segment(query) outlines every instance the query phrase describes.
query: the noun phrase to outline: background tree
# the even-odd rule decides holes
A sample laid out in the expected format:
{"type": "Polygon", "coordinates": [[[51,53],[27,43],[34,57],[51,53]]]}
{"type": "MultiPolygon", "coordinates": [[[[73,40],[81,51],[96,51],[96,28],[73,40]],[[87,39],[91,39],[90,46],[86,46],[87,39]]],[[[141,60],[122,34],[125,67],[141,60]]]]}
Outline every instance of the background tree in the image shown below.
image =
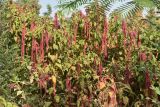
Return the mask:
{"type": "Polygon", "coordinates": [[[109,11],[111,9],[112,5],[117,3],[121,3],[121,5],[117,7],[114,11],[118,12],[119,14],[120,12],[123,17],[134,15],[137,12],[143,10],[145,8],[152,8],[159,7],[160,1],[158,0],[58,0],[59,2],[59,3],[58,7],[62,9],[75,9],[81,6],[88,5],[86,6],[90,5],[94,3],[98,3],[105,11],[109,11]]]}

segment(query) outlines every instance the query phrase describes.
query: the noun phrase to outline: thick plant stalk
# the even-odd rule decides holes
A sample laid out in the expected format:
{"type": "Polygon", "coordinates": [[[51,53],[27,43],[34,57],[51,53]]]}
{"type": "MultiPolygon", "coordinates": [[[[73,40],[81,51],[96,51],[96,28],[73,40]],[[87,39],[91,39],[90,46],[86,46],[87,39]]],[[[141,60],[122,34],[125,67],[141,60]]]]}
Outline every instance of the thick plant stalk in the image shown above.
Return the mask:
{"type": "Polygon", "coordinates": [[[21,60],[23,63],[25,51],[25,42],[26,30],[25,23],[23,26],[22,32],[21,45],[21,60]]]}

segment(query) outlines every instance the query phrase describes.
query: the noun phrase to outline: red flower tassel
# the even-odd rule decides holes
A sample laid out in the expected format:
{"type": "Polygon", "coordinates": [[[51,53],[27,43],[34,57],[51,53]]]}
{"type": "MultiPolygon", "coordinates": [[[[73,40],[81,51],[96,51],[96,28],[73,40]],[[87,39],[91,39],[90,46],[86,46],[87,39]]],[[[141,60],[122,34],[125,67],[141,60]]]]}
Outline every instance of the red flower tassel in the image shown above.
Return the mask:
{"type": "Polygon", "coordinates": [[[101,76],[103,71],[102,61],[101,63],[100,61],[98,71],[98,75],[101,76]]]}
{"type": "Polygon", "coordinates": [[[56,12],[54,18],[54,26],[57,30],[59,27],[58,16],[56,12]]]}
{"type": "Polygon", "coordinates": [[[127,25],[125,21],[123,19],[122,24],[122,30],[125,37],[126,37],[127,33],[127,25]]]}
{"type": "Polygon", "coordinates": [[[137,34],[137,32],[135,31],[133,31],[129,33],[130,39],[130,45],[136,46],[135,45],[135,38],[137,34]]]}
{"type": "Polygon", "coordinates": [[[72,44],[72,40],[70,36],[68,36],[68,49],[72,44]]]}
{"type": "Polygon", "coordinates": [[[148,71],[148,69],[145,73],[145,87],[146,89],[150,89],[151,85],[150,75],[148,71]]]}
{"type": "Polygon", "coordinates": [[[85,42],[83,51],[84,55],[86,55],[87,43],[86,44],[85,42]]]}
{"type": "Polygon", "coordinates": [[[104,50],[104,56],[105,62],[108,58],[108,56],[107,47],[105,47],[104,50]]]}
{"type": "Polygon", "coordinates": [[[31,25],[30,30],[33,31],[34,30],[36,26],[34,22],[32,22],[31,25]]]}
{"type": "Polygon", "coordinates": [[[46,52],[48,52],[49,46],[49,39],[50,41],[49,35],[47,31],[45,31],[45,40],[46,48],[46,52]]]}
{"type": "Polygon", "coordinates": [[[44,60],[44,37],[43,34],[41,39],[40,46],[40,62],[43,62],[44,60]]]}
{"type": "Polygon", "coordinates": [[[37,60],[36,56],[38,55],[39,45],[35,39],[33,37],[32,40],[32,44],[31,57],[31,61],[33,62],[32,66],[32,70],[36,69],[36,63],[37,62],[36,58],[37,60]]]}
{"type": "Polygon", "coordinates": [[[67,75],[66,84],[66,88],[69,92],[71,89],[71,81],[69,77],[67,75]]]}
{"type": "Polygon", "coordinates": [[[125,76],[123,77],[125,77],[124,81],[126,82],[124,83],[130,83],[131,75],[131,73],[127,65],[125,72],[125,76]]]}
{"type": "Polygon", "coordinates": [[[86,19],[85,18],[84,29],[85,37],[90,40],[90,24],[88,20],[86,19]]]}
{"type": "Polygon", "coordinates": [[[138,57],[140,57],[140,61],[142,61],[146,62],[147,60],[147,56],[145,52],[140,52],[140,56],[138,57]]]}
{"type": "Polygon", "coordinates": [[[83,19],[85,16],[81,10],[80,13],[80,17],[83,19]]]}
{"type": "Polygon", "coordinates": [[[117,22],[118,18],[118,16],[114,16],[114,22],[117,22]]]}

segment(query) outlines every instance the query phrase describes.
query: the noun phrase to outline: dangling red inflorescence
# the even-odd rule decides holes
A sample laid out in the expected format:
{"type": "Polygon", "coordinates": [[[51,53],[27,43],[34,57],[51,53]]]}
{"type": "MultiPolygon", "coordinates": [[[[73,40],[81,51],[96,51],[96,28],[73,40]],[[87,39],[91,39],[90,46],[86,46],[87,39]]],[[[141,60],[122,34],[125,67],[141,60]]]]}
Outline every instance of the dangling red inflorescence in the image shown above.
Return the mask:
{"type": "Polygon", "coordinates": [[[46,52],[48,52],[49,46],[49,42],[50,38],[48,32],[46,30],[44,34],[46,47],[46,52]]]}
{"type": "Polygon", "coordinates": [[[106,43],[107,45],[107,37],[108,27],[108,23],[106,19],[105,19],[104,23],[104,27],[103,34],[101,40],[101,49],[104,55],[104,57],[107,61],[108,56],[107,49],[106,43]]]}
{"type": "Polygon", "coordinates": [[[98,57],[94,57],[94,67],[97,71],[97,60],[96,62],[97,58],[98,57]]]}
{"type": "Polygon", "coordinates": [[[40,89],[44,89],[42,88],[46,89],[47,85],[47,81],[49,80],[49,75],[47,74],[42,74],[39,76],[38,85],[40,88],[40,89]]]}
{"type": "Polygon", "coordinates": [[[41,38],[40,47],[40,62],[43,62],[44,60],[44,32],[41,38]]]}
{"type": "Polygon", "coordinates": [[[84,55],[86,55],[87,43],[85,41],[83,52],[84,55]]]}
{"type": "Polygon", "coordinates": [[[69,77],[67,75],[66,82],[66,89],[69,91],[71,91],[71,81],[69,77]]]}
{"type": "Polygon", "coordinates": [[[68,42],[67,46],[68,44],[68,48],[71,47],[72,43],[72,39],[71,36],[68,36],[68,42]]]}
{"type": "Polygon", "coordinates": [[[101,63],[100,61],[98,68],[98,75],[101,76],[103,71],[102,61],[101,63]]]}
{"type": "Polygon", "coordinates": [[[80,16],[82,19],[86,17],[85,16],[81,10],[80,12],[80,16]]]}
{"type": "Polygon", "coordinates": [[[54,26],[57,30],[59,27],[58,16],[56,12],[54,18],[54,26]]]}
{"type": "Polygon", "coordinates": [[[105,20],[104,23],[104,27],[103,34],[101,40],[102,44],[101,42],[102,46],[102,50],[104,50],[104,48],[107,42],[107,37],[108,25],[107,20],[105,20]]]}
{"type": "Polygon", "coordinates": [[[86,17],[85,19],[84,28],[85,38],[90,40],[90,23],[87,19],[86,17]]]}
{"type": "Polygon", "coordinates": [[[135,42],[137,34],[137,32],[135,31],[131,31],[130,33],[129,31],[130,41],[130,45],[135,46],[135,42]]]}
{"type": "Polygon", "coordinates": [[[35,39],[35,38],[32,37],[32,45],[31,56],[32,66],[32,70],[35,70],[36,69],[37,57],[39,48],[39,44],[38,43],[35,39]]]}
{"type": "Polygon", "coordinates": [[[122,24],[122,30],[125,37],[126,37],[127,33],[127,24],[123,19],[122,24]]]}
{"type": "Polygon", "coordinates": [[[31,25],[30,29],[32,32],[35,28],[36,27],[35,22],[32,22],[31,25]]]}
{"type": "Polygon", "coordinates": [[[114,21],[117,22],[118,18],[118,16],[114,16],[114,21]]]}
{"type": "Polygon", "coordinates": [[[148,70],[146,70],[145,75],[145,87],[146,89],[150,89],[151,85],[150,75],[148,70]]]}
{"type": "Polygon", "coordinates": [[[21,60],[23,63],[25,51],[25,41],[26,31],[26,27],[24,23],[22,31],[21,45],[21,60]]]}
{"type": "Polygon", "coordinates": [[[131,76],[131,72],[128,67],[127,65],[125,70],[124,74],[125,72],[124,77],[125,77],[124,82],[126,83],[130,83],[131,81],[130,82],[131,76]]]}
{"type": "Polygon", "coordinates": [[[140,52],[139,56],[140,60],[141,61],[142,61],[146,62],[147,60],[147,56],[145,52],[140,52]]]}
{"type": "Polygon", "coordinates": [[[104,50],[104,58],[106,62],[108,58],[108,56],[107,47],[105,47],[104,50]]]}

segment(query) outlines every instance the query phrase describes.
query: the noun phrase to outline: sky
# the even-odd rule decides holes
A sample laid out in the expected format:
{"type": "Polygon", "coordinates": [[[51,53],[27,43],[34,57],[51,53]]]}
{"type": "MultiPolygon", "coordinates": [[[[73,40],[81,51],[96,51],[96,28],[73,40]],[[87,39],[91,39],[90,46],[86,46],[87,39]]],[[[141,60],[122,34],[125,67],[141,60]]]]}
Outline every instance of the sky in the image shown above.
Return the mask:
{"type": "Polygon", "coordinates": [[[40,15],[44,15],[42,14],[47,11],[47,5],[50,4],[52,8],[52,14],[53,14],[58,10],[54,7],[57,5],[57,0],[39,0],[40,5],[42,6],[40,11],[40,15]]]}

